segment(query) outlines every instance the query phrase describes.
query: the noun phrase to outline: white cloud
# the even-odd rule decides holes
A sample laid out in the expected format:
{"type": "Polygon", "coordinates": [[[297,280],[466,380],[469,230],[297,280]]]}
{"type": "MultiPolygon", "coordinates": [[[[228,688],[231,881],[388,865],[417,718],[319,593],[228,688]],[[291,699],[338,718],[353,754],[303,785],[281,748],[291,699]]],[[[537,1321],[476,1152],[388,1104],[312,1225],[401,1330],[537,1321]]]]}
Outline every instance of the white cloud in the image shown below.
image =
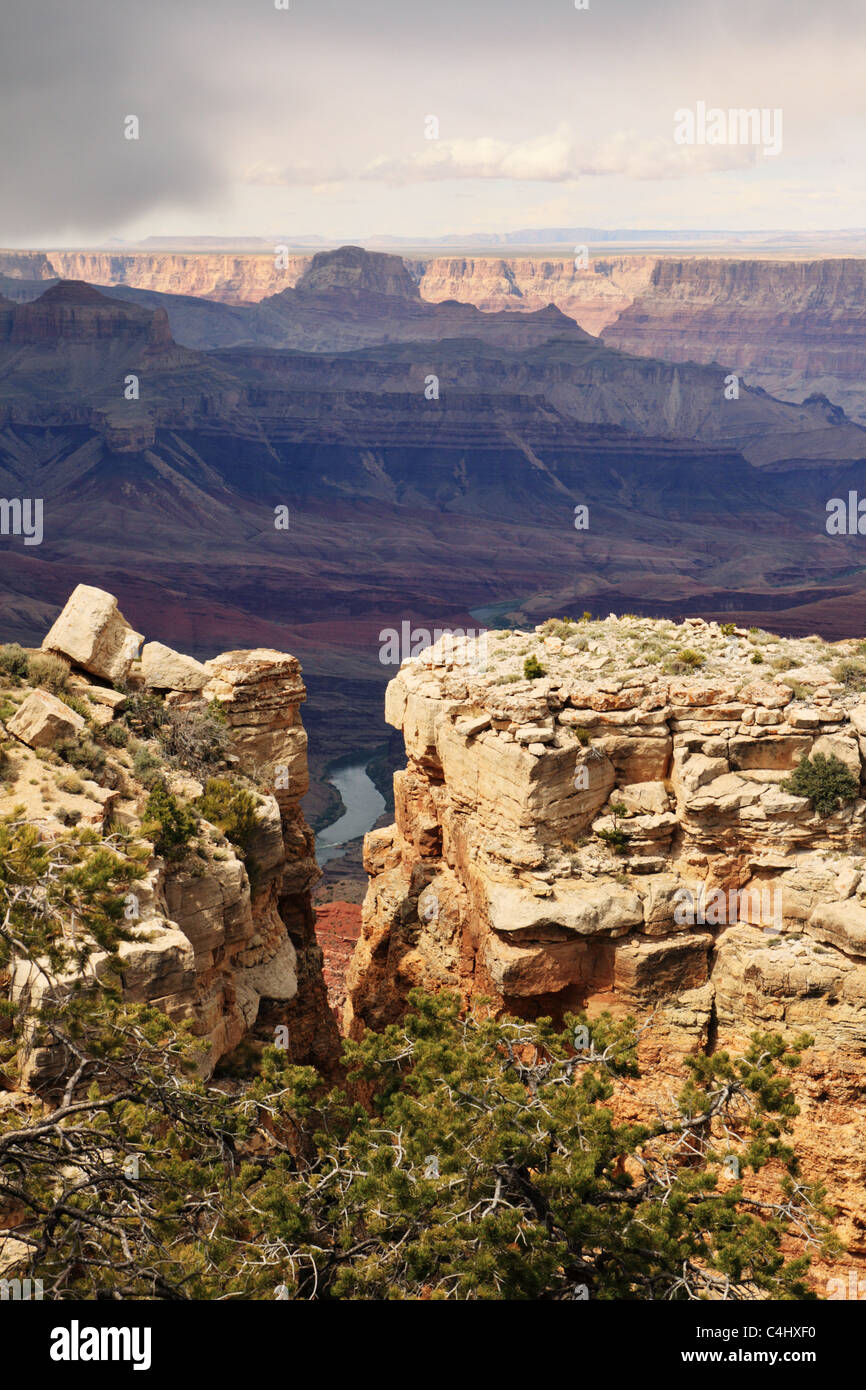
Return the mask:
{"type": "Polygon", "coordinates": [[[513,182],[566,183],[590,176],[619,176],[635,180],[661,180],[686,178],[697,174],[752,167],[756,161],[755,149],[747,146],[683,146],[658,138],[647,138],[632,130],[619,131],[601,141],[594,149],[579,145],[568,126],[561,123],[553,132],[511,143],[494,137],[430,141],[422,150],[401,156],[381,156],[370,161],[358,172],[350,172],[346,167],[303,161],[283,166],[257,164],[244,171],[241,182],[269,187],[300,185],[323,186],[358,179],[395,185],[453,180],[507,180],[513,182]]]}
{"type": "Polygon", "coordinates": [[[370,161],[361,173],[361,179],[396,184],[452,180],[509,180],[513,182],[571,182],[587,176],[621,176],[638,181],[683,178],[702,173],[749,167],[755,163],[755,150],[745,146],[679,146],[672,139],[647,138],[632,130],[617,131],[593,148],[581,146],[568,126],[561,123],[553,132],[511,143],[494,137],[430,141],[424,149],[401,157],[380,157],[370,161]]]}

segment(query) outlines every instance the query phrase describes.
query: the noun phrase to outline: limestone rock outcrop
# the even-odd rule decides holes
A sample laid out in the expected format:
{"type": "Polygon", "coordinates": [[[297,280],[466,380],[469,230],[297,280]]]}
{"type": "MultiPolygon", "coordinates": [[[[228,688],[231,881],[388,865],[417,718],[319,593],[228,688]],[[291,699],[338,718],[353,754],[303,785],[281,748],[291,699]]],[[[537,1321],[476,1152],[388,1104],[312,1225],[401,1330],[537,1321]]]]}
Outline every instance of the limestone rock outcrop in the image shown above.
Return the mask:
{"type": "Polygon", "coordinates": [[[92,674],[113,682],[121,680],[126,676],[143,640],[143,636],[134,630],[119,611],[116,599],[104,590],[79,583],[41,645],[45,651],[62,654],[92,674]]]}
{"type": "MultiPolygon", "coordinates": [[[[299,705],[307,697],[297,659],[269,649],[228,652],[203,665],[156,642],[145,645],[141,667],[124,690],[94,683],[73,670],[68,684],[85,716],[45,691],[9,692],[18,707],[5,726],[18,742],[7,745],[0,814],[23,814],[48,842],[77,824],[106,833],[120,827],[137,839],[147,839],[148,768],[156,764],[168,790],[196,812],[197,828],[183,855],[172,859],[152,851],[145,876],[129,898],[127,916],[131,939],[120,944],[118,968],[124,995],[134,1002],[152,1002],[177,1022],[189,1020],[204,1043],[203,1071],[208,1072],[252,1032],[272,1043],[276,1024],[287,1026],[292,1058],[329,1067],[339,1052],[339,1038],[327,998],[310,891],[319,876],[312,835],[299,804],[308,784],[305,735],[299,705]],[[193,722],[213,707],[225,732],[225,754],[208,775],[241,778],[254,805],[254,822],[241,848],[194,805],[203,792],[202,780],[183,766],[181,755],[163,758],[156,742],[142,743],[124,718],[131,690],[145,683],[162,691],[167,707],[193,722]],[[95,738],[100,765],[91,781],[49,751],[59,738],[84,737],[83,757],[92,757],[95,738]],[[148,750],[142,771],[134,755],[148,750]]],[[[125,677],[142,638],[123,619],[111,594],[79,585],[43,644],[89,673],[107,679],[125,677]]],[[[58,979],[22,958],[13,972],[13,994],[50,995],[56,1007],[80,979],[58,979]]],[[[33,1082],[52,1071],[51,1049],[34,1049],[27,1068],[33,1082]]],[[[96,978],[112,963],[95,951],[86,972],[96,978]]]]}
{"type": "Polygon", "coordinates": [[[575,256],[542,258],[533,256],[491,257],[439,257],[412,263],[419,280],[422,296],[433,303],[452,299],[473,304],[487,312],[515,309],[532,312],[553,303],[591,335],[601,334],[649,285],[656,259],[644,255],[601,256],[594,250],[585,270],[575,266],[575,256]]]}
{"type": "Polygon", "coordinates": [[[865,269],[862,259],[795,260],[679,258],[659,258],[646,284],[636,285],[632,303],[623,306],[618,318],[604,327],[605,342],[624,351],[675,362],[722,363],[744,380],[782,398],[797,401],[820,392],[861,424],[866,417],[866,393],[863,386],[866,339],[863,312],[865,269]]]}
{"type": "MultiPolygon", "coordinates": [[[[403,733],[408,765],[395,776],[395,825],[367,835],[364,860],[370,878],[359,941],[349,968],[345,1027],[353,1034],[397,1020],[412,986],[456,991],[525,1017],[607,1009],[653,1019],[642,1043],[644,1057],[657,1059],[745,1041],[755,1028],[813,1035],[808,1084],[836,1097],[850,1122],[866,1088],[866,738],[866,694],[834,678],[833,650],[817,638],[783,641],[694,619],[683,625],[614,617],[602,623],[550,623],[532,632],[488,632],[462,667],[441,644],[404,663],[387,690],[386,718],[403,733]],[[786,785],[800,759],[834,755],[853,778],[832,812],[824,815],[786,785]],[[546,674],[524,680],[524,659],[535,654],[546,674]],[[809,688],[780,671],[815,667],[809,688]]],[[[851,1186],[834,1194],[860,1231],[863,1205],[851,1186]]],[[[847,1171],[863,1183],[863,1159],[846,1152],[847,1171]]]]}

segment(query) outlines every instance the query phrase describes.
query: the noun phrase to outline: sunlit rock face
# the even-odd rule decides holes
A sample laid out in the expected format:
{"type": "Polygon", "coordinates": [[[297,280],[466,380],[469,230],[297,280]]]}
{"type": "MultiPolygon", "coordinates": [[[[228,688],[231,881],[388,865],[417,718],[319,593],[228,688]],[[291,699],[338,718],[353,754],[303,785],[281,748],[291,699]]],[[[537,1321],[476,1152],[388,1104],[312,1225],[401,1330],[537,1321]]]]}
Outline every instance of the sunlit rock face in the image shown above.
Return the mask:
{"type": "Polygon", "coordinates": [[[399,1018],[411,987],[453,990],[525,1017],[608,1010],[650,1021],[640,1048],[657,1075],[690,1051],[744,1043],[755,1029],[811,1034],[815,1041],[799,1083],[802,1143],[826,1176],[828,1142],[837,1156],[835,1198],[859,1230],[863,1160],[854,1138],[866,1067],[866,869],[861,765],[866,748],[866,697],[833,677],[853,645],[778,639],[690,619],[683,627],[631,617],[600,622],[547,623],[533,633],[488,633],[481,670],[453,662],[440,645],[405,663],[387,690],[386,717],[405,737],[406,768],[395,777],[395,824],[366,837],[367,890],[361,935],[349,968],[345,1026],[356,1034],[399,1018]],[[833,755],[851,776],[846,799],[826,816],[786,785],[800,759],[833,755]],[[524,680],[524,661],[534,656],[545,674],[524,680]]]}

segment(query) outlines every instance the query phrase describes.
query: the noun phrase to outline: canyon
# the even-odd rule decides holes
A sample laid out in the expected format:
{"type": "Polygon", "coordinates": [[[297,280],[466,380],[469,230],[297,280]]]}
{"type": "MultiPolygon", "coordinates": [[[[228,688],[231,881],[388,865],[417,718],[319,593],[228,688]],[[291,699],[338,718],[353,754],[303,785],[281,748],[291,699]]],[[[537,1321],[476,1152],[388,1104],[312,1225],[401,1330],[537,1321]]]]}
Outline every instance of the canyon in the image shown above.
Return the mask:
{"type": "Polygon", "coordinates": [[[174,297],[141,290],[104,291],[76,282],[40,283],[41,294],[0,302],[0,492],[43,499],[44,537],[39,547],[9,535],[0,547],[0,601],[8,636],[36,642],[76,582],[109,587],[142,629],[203,659],[248,643],[295,652],[312,693],[309,815],[318,821],[334,800],[324,772],[334,759],[388,748],[389,773],[398,755],[380,718],[389,669],[379,658],[384,628],[475,627],[470,611],[494,607],[522,623],[569,611],[638,611],[654,615],[727,615],[786,631],[840,636],[863,627],[866,589],[856,536],[828,536],[826,502],[855,488],[866,448],[865,431],[823,399],[793,405],[744,386],[736,400],[726,399],[724,368],[669,363],[612,349],[556,308],[496,311],[425,301],[401,258],[348,249],[316,256],[269,305],[233,306],[195,298],[196,314],[259,314],[298,344],[312,335],[318,350],[237,345],[203,350],[176,341],[174,297]],[[589,507],[589,528],[574,531],[575,506],[589,507]],[[277,507],[288,508],[288,529],[274,527],[277,507]]]}
{"type": "MultiPolygon", "coordinates": [[[[744,381],[795,402],[820,393],[859,421],[866,421],[866,395],[862,386],[864,362],[864,259],[838,254],[813,260],[804,254],[773,257],[760,249],[741,255],[614,253],[615,242],[589,245],[586,268],[575,255],[533,254],[403,257],[405,266],[425,303],[459,302],[489,312],[533,312],[552,304],[587,331],[626,351],[671,362],[720,363],[741,374],[744,381]]],[[[67,278],[173,297],[172,328],[188,346],[228,346],[269,332],[267,308],[255,319],[249,308],[297,286],[314,261],[309,253],[144,252],[0,251],[0,291],[12,299],[35,297],[48,281],[67,278]],[[221,314],[202,305],[202,300],[240,310],[221,314]]]]}

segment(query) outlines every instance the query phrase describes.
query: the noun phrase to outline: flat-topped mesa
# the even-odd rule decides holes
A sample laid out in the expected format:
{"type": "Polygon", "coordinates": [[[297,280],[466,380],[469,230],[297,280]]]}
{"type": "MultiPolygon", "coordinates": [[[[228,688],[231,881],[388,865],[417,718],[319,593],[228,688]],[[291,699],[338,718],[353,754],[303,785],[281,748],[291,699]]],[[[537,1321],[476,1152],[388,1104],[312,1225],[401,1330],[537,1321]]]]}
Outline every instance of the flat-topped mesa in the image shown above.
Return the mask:
{"type": "Polygon", "coordinates": [[[718,1020],[745,1029],[773,1019],[816,1028],[828,1048],[841,1043],[866,1052],[866,877],[862,850],[866,807],[860,779],[866,744],[866,694],[866,666],[851,644],[785,640],[692,619],[682,626],[624,617],[600,623],[548,623],[532,633],[491,632],[454,655],[440,644],[405,664],[387,689],[386,718],[404,734],[408,766],[395,777],[395,825],[367,836],[366,858],[371,881],[364,909],[364,930],[350,971],[348,1026],[396,1018],[412,983],[457,987],[466,995],[486,992],[517,1013],[558,1012],[597,999],[625,1006],[660,1005],[660,1020],[695,1046],[706,1038],[730,957],[749,939],[762,960],[772,931],[777,953],[825,966],[840,951],[847,981],[844,998],[795,990],[783,1006],[758,970],[738,1016],[718,1020]],[[847,781],[831,815],[788,786],[797,764],[820,755],[847,781]],[[525,680],[524,663],[535,657],[544,674],[525,680]]]}
{"type": "Polygon", "coordinates": [[[62,340],[65,344],[125,340],[150,349],[170,348],[173,344],[166,311],[160,307],[155,310],[119,301],[83,281],[61,280],[32,302],[15,305],[5,322],[5,334],[13,345],[46,345],[62,340]]]}
{"type": "MultiPolygon", "coordinates": [[[[254,1027],[263,1036],[285,1023],[294,1059],[329,1065],[340,1048],[321,973],[322,957],[315,936],[311,891],[319,875],[312,834],[299,804],[308,787],[307,742],[299,711],[306,694],[297,658],[271,649],[230,651],[202,664],[158,642],[144,642],[122,615],[112,594],[79,584],[42,644],[46,653],[70,666],[67,687],[77,709],[38,689],[25,696],[6,728],[15,739],[9,784],[0,797],[0,815],[24,801],[27,817],[50,839],[74,822],[106,831],[120,824],[141,839],[151,782],[144,773],[157,759],[166,788],[194,811],[198,826],[187,850],[179,859],[154,854],[137,900],[134,939],[120,947],[122,985],[129,999],[154,1002],[173,1018],[190,1018],[209,1043],[208,1070],[254,1027]],[[40,753],[80,735],[88,746],[102,738],[104,776],[91,782],[68,777],[69,765],[51,753],[59,775],[45,798],[32,791],[40,753]],[[254,825],[240,847],[196,805],[211,777],[225,795],[226,779],[254,802],[254,825]],[[174,721],[176,757],[166,756],[135,715],[138,693],[159,696],[174,721]],[[197,730],[225,730],[206,770],[196,759],[197,730]],[[115,737],[103,737],[114,722],[124,724],[115,737]],[[185,761],[184,747],[192,749],[192,766],[185,761]]],[[[36,1077],[50,1065],[50,1058],[34,1057],[30,1073],[36,1077]]],[[[21,988],[35,988],[31,970],[22,966],[21,988]]]]}

